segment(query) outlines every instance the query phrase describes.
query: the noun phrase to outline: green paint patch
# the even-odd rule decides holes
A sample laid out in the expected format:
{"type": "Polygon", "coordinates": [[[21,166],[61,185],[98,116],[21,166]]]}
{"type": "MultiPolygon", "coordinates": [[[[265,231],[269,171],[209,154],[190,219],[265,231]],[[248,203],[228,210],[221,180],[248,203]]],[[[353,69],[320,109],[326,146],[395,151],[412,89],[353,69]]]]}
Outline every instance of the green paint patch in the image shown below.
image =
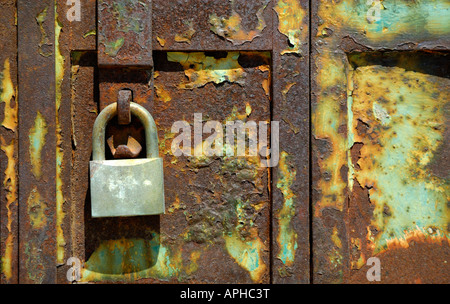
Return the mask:
{"type": "Polygon", "coordinates": [[[114,41],[106,42],[104,43],[105,49],[105,53],[110,56],[113,57],[115,57],[123,45],[124,43],[124,38],[122,37],[114,41]]]}
{"type": "Polygon", "coordinates": [[[360,169],[353,172],[354,176],[361,185],[369,188],[370,202],[375,206],[372,223],[380,233],[374,237],[374,248],[376,253],[386,248],[389,241],[395,239],[402,239],[407,231],[432,227],[442,236],[449,237],[448,225],[450,221],[450,213],[448,203],[450,196],[449,180],[434,175],[428,165],[434,157],[437,150],[443,143],[445,129],[447,128],[448,114],[445,110],[449,99],[450,79],[407,70],[397,67],[365,66],[355,69],[353,76],[354,89],[352,110],[355,119],[359,119],[368,126],[367,134],[358,134],[355,120],[350,129],[356,141],[364,144],[360,151],[361,156],[358,162],[360,169]],[[384,213],[387,207],[390,214],[384,213]]]}
{"type": "Polygon", "coordinates": [[[43,147],[45,144],[45,137],[48,132],[48,128],[44,118],[40,112],[38,111],[34,122],[34,126],[30,129],[29,138],[30,143],[29,148],[29,152],[32,168],[32,172],[36,179],[40,179],[42,175],[41,169],[42,165],[41,160],[41,154],[43,147]]]}
{"type": "Polygon", "coordinates": [[[291,187],[296,177],[296,172],[289,163],[289,155],[284,151],[282,151],[279,164],[279,178],[277,184],[277,188],[280,189],[283,194],[284,200],[283,206],[277,215],[279,226],[279,233],[277,237],[277,241],[279,245],[279,252],[277,256],[285,265],[292,266],[295,259],[295,252],[298,247],[297,240],[297,234],[292,226],[291,222],[295,214],[295,195],[291,189],[291,187]]]}

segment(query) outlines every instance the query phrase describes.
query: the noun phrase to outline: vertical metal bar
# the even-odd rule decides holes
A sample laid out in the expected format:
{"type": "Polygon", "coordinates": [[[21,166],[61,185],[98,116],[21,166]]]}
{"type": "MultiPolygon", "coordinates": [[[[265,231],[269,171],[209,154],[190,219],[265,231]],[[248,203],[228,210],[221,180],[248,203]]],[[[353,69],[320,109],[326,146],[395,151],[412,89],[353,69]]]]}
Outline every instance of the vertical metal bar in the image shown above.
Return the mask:
{"type": "Polygon", "coordinates": [[[301,0],[279,0],[274,3],[275,16],[273,27],[273,120],[280,123],[279,138],[279,146],[280,154],[278,166],[273,168],[273,203],[272,210],[273,214],[272,225],[272,275],[273,283],[310,283],[309,262],[310,251],[309,240],[309,145],[309,118],[309,30],[309,1],[301,0]]]}
{"type": "Polygon", "coordinates": [[[18,248],[18,162],[17,158],[18,154],[18,149],[17,114],[18,104],[16,99],[17,95],[17,28],[15,23],[16,5],[16,0],[2,1],[2,26],[0,32],[0,100],[2,111],[0,115],[1,126],[0,131],[0,171],[1,169],[0,181],[0,284],[11,283],[18,283],[18,267],[17,269],[18,248]]]}
{"type": "Polygon", "coordinates": [[[56,279],[56,272],[55,193],[55,178],[56,166],[55,149],[56,145],[55,134],[55,63],[54,36],[55,31],[54,6],[54,1],[50,0],[36,1],[18,0],[18,23],[19,89],[19,119],[20,123],[19,144],[19,157],[21,161],[19,165],[20,182],[19,197],[19,229],[20,233],[19,248],[19,282],[24,283],[54,283],[56,279]]]}

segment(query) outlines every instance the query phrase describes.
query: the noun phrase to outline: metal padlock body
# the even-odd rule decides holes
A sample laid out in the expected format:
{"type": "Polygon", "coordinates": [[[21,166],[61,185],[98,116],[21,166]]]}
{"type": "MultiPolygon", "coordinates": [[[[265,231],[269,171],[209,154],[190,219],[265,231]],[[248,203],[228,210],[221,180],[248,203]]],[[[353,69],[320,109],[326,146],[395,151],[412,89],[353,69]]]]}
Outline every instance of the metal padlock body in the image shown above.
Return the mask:
{"type": "Polygon", "coordinates": [[[144,126],[145,130],[147,159],[133,159],[105,160],[105,131],[107,123],[117,114],[117,103],[109,105],[100,113],[95,122],[93,133],[93,159],[90,163],[90,185],[92,217],[119,217],[163,214],[165,210],[163,175],[163,163],[162,158],[158,157],[158,141],[155,122],[146,109],[136,103],[130,102],[130,110],[133,115],[140,119],[144,126]]]}

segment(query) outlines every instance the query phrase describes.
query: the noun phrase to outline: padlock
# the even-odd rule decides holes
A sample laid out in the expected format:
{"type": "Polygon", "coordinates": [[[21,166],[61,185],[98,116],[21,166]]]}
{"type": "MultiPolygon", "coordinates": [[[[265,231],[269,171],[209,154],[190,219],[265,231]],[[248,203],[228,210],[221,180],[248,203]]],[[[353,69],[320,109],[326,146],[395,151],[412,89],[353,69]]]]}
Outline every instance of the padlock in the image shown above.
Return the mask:
{"type": "Polygon", "coordinates": [[[147,158],[143,159],[127,159],[105,160],[105,132],[107,123],[117,114],[117,103],[109,104],[98,116],[93,127],[93,155],[90,164],[90,188],[92,217],[119,217],[132,216],[155,215],[165,213],[163,173],[163,160],[159,156],[157,130],[153,118],[147,110],[134,102],[130,102],[130,112],[141,121],[145,129],[146,150],[147,158]]]}

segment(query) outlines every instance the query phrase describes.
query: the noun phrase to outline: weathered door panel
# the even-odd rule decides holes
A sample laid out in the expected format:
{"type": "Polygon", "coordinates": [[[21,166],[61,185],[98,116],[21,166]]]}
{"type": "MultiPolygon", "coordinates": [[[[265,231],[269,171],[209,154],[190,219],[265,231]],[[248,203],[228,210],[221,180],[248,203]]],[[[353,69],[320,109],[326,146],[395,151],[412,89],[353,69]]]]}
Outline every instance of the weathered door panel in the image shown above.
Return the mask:
{"type": "MultiPolygon", "coordinates": [[[[154,52],[154,70],[97,68],[95,51],[91,53],[92,45],[70,47],[71,35],[90,37],[92,32],[86,27],[68,35],[63,22],[59,45],[70,46],[65,51],[62,103],[67,107],[60,125],[68,131],[62,133],[62,155],[71,155],[72,159],[64,158],[63,163],[71,163],[70,168],[62,166],[61,176],[64,212],[56,213],[62,227],[59,231],[62,261],[72,256],[80,258],[83,264],[83,281],[90,282],[182,282],[230,283],[309,282],[309,233],[308,210],[309,169],[308,34],[308,4],[295,1],[280,1],[274,8],[271,1],[243,2],[233,1],[211,5],[202,4],[203,14],[209,14],[212,23],[216,15],[225,20],[220,22],[236,27],[230,32],[204,30],[203,20],[195,17],[194,8],[200,5],[199,1],[184,2],[169,8],[181,10],[176,15],[161,10],[162,5],[156,0],[153,4],[153,48],[161,50],[154,52]],[[97,113],[108,104],[117,100],[117,91],[125,87],[133,89],[134,101],[144,105],[152,114],[158,126],[161,155],[164,159],[166,215],[158,216],[114,219],[92,219],[90,215],[88,162],[90,158],[91,130],[97,113]],[[174,157],[170,146],[176,134],[170,132],[174,121],[185,120],[193,125],[195,113],[202,113],[203,122],[214,120],[224,123],[228,120],[259,121],[280,120],[280,166],[273,168],[260,167],[260,157],[174,157]],[[192,31],[173,35],[181,29],[179,22],[192,31]],[[276,22],[271,21],[274,14],[279,16],[276,22]],[[69,173],[70,182],[63,181],[69,173]],[[305,26],[297,29],[299,21],[305,26]],[[166,52],[172,49],[183,52],[166,52]],[[225,34],[229,39],[219,38],[225,34]],[[280,79],[274,77],[275,70],[280,79]]],[[[139,124],[133,124],[131,132],[138,140],[143,135],[139,124]]],[[[58,281],[64,282],[67,266],[59,268],[58,281]]],[[[113,123],[107,134],[124,131],[113,123]]]]}
{"type": "Polygon", "coordinates": [[[0,45],[0,95],[1,111],[0,118],[2,127],[0,129],[0,168],[2,172],[0,179],[1,180],[0,213],[0,284],[11,283],[18,283],[18,213],[19,215],[17,202],[18,194],[18,124],[17,113],[18,109],[17,94],[17,29],[15,25],[16,1],[3,1],[0,5],[3,20],[0,26],[0,39],[2,42],[0,45]]]}
{"type": "Polygon", "coordinates": [[[449,87],[448,50],[450,38],[448,23],[448,2],[373,1],[373,5],[364,1],[345,1],[335,4],[325,1],[314,3],[312,12],[320,17],[314,21],[313,44],[312,98],[313,230],[313,282],[322,283],[341,282],[368,283],[367,273],[373,265],[370,258],[375,256],[381,263],[381,283],[443,283],[449,280],[448,205],[448,103],[449,87]]]}
{"type": "MultiPolygon", "coordinates": [[[[98,68],[96,0],[82,1],[80,21],[67,19],[70,6],[65,0],[32,2],[19,0],[5,1],[0,5],[7,21],[1,24],[2,42],[0,46],[2,118],[0,164],[2,175],[0,209],[2,270],[0,283],[67,283],[68,259],[74,257],[82,260],[82,282],[289,283],[367,282],[368,258],[379,257],[382,271],[381,282],[448,282],[449,264],[448,219],[448,50],[450,38],[447,1],[304,1],[300,0],[220,1],[153,1],[152,43],[154,68],[98,68]],[[116,101],[119,89],[132,88],[134,101],[149,109],[158,126],[160,154],[164,159],[166,215],[148,217],[95,219],[90,218],[89,177],[88,165],[91,157],[91,130],[97,114],[107,105],[116,101]],[[273,168],[260,167],[261,157],[174,156],[171,147],[176,135],[171,129],[175,121],[186,120],[194,132],[194,113],[201,113],[202,123],[234,121],[279,121],[279,163],[273,168]],[[313,20],[309,21],[310,4],[313,20]]],[[[112,122],[107,135],[130,133],[143,144],[141,124],[135,122],[127,129],[112,122]]],[[[123,45],[119,39],[112,54],[119,54],[123,45]]],[[[203,144],[192,139],[192,152],[203,144]]],[[[113,16],[123,13],[119,4],[113,16]]]]}

